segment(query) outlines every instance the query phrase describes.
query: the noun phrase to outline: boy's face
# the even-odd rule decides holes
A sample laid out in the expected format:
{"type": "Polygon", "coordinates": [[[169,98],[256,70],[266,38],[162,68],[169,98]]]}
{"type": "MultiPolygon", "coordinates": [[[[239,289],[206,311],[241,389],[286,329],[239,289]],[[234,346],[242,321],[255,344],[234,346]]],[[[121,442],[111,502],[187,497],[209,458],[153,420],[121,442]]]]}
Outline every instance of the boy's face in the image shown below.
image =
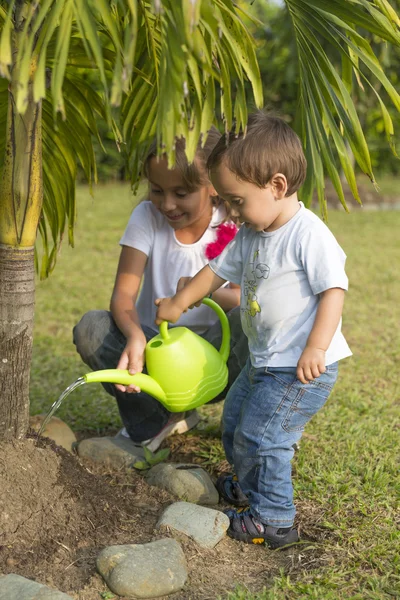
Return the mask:
{"type": "Polygon", "coordinates": [[[212,183],[219,196],[230,203],[232,211],[232,216],[237,218],[248,227],[257,231],[271,231],[280,227],[283,223],[283,212],[286,208],[285,195],[287,188],[286,178],[279,173],[273,176],[267,186],[260,188],[254,184],[239,179],[222,161],[210,174],[212,183]]]}
{"type": "Polygon", "coordinates": [[[209,222],[212,209],[212,202],[210,198],[212,191],[212,186],[204,186],[192,192],[187,191],[180,171],[176,169],[168,169],[167,159],[162,158],[158,161],[155,157],[150,160],[148,172],[149,188],[149,199],[164,216],[167,220],[169,224],[174,230],[178,230],[186,228],[204,221],[207,226],[209,222]]]}

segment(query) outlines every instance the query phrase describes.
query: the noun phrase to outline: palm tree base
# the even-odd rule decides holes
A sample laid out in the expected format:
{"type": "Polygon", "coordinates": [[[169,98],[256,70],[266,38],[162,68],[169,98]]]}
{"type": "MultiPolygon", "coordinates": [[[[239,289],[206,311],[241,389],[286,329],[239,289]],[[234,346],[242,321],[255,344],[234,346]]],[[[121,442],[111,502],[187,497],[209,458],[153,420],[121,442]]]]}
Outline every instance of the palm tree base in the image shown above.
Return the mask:
{"type": "Polygon", "coordinates": [[[34,273],[34,247],[24,248],[17,248],[6,245],[0,243],[0,397],[0,440],[9,440],[23,437],[27,431],[29,416],[29,378],[32,352],[35,280],[34,273]]]}

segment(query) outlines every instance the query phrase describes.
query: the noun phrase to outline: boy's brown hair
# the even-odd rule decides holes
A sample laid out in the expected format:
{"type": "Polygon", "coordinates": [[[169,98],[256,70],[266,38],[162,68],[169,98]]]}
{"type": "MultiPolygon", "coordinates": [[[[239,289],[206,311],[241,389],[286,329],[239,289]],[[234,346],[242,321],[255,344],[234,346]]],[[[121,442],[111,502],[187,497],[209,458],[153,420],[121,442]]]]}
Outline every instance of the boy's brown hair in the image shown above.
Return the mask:
{"type": "Polygon", "coordinates": [[[222,137],[216,144],[207,161],[208,170],[215,169],[224,159],[229,169],[240,179],[251,183],[261,188],[266,186],[274,174],[281,173],[286,177],[288,185],[286,196],[290,196],[300,188],[305,179],[307,166],[301,142],[297,135],[283,119],[260,110],[249,116],[246,132],[236,133],[232,132],[222,137]]]}

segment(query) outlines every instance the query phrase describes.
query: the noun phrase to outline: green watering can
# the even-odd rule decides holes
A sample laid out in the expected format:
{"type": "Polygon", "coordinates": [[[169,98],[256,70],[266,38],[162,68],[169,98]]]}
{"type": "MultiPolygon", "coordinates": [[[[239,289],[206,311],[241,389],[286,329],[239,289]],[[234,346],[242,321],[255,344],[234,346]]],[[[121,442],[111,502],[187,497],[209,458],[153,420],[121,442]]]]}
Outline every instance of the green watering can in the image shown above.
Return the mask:
{"type": "Polygon", "coordinates": [[[132,375],[126,370],[111,369],[92,372],[82,376],[86,383],[103,382],[125,385],[133,384],[162,403],[171,412],[181,412],[196,408],[215,398],[226,387],[228,379],[227,361],[230,350],[230,331],[227,316],[220,306],[211,299],[206,298],[202,302],[214,310],[220,318],[222,329],[222,343],[219,351],[201,337],[185,327],[176,327],[169,329],[167,321],[161,322],[160,333],[147,343],[145,351],[145,361],[148,374],[138,373],[132,375]]]}

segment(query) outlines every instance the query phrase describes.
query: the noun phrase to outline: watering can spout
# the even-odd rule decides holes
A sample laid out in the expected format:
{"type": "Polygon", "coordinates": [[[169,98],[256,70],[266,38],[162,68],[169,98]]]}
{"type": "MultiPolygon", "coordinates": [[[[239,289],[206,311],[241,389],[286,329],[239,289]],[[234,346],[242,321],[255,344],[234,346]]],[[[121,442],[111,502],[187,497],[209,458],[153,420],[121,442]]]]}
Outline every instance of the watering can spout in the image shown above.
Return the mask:
{"type": "Polygon", "coordinates": [[[152,396],[162,403],[166,402],[166,394],[156,380],[146,374],[142,373],[130,374],[128,370],[114,369],[109,369],[90,372],[83,376],[86,383],[110,383],[119,384],[127,386],[132,384],[137,386],[144,392],[152,396]]]}

